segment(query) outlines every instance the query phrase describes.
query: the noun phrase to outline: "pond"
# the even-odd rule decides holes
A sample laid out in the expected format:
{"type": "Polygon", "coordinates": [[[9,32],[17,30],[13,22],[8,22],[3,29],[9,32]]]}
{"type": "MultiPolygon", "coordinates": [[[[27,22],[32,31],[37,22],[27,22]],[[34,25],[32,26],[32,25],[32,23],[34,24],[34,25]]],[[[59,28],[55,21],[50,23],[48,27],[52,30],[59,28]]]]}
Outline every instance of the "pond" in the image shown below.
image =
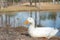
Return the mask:
{"type": "Polygon", "coordinates": [[[19,12],[13,13],[1,14],[0,17],[0,22],[1,20],[0,25],[1,26],[2,19],[1,21],[2,18],[3,20],[3,25],[5,21],[6,22],[7,21],[8,24],[10,20],[10,25],[13,26],[13,24],[17,25],[16,26],[16,27],[24,24],[22,23],[29,17],[30,17],[34,18],[37,26],[40,26],[41,25],[45,27],[45,26],[50,27],[55,27],[60,28],[60,12],[54,12],[42,11],[38,12],[40,11],[32,11],[34,12],[31,11],[27,12],[19,12]],[[8,20],[6,20],[6,19],[7,19],[8,20]],[[15,23],[14,22],[15,20],[15,23]]]}
{"type": "MultiPolygon", "coordinates": [[[[60,12],[55,12],[43,11],[27,11],[29,12],[26,11],[24,12],[17,12],[9,13],[11,12],[7,13],[2,13],[0,16],[0,27],[2,27],[3,25],[3,27],[7,25],[5,24],[9,24],[12,28],[13,27],[23,26],[25,24],[23,24],[25,20],[29,17],[30,17],[34,18],[36,25],[36,26],[41,27],[54,27],[60,29],[60,12]]],[[[60,32],[59,31],[58,36],[60,36],[60,32]]]]}

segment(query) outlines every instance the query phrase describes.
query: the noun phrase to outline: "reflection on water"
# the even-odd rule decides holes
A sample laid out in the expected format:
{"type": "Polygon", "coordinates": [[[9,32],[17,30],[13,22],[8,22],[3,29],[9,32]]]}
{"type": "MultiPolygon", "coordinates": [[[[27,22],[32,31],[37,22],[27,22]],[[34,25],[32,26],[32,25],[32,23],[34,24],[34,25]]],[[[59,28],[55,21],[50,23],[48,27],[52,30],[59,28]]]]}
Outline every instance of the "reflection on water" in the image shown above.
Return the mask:
{"type": "Polygon", "coordinates": [[[35,19],[36,27],[37,25],[41,26],[54,27],[60,28],[60,12],[54,12],[42,11],[38,12],[40,11],[32,11],[34,12],[30,11],[32,12],[21,12],[11,13],[7,14],[9,13],[2,14],[0,15],[0,19],[1,23],[0,21],[0,26],[4,26],[8,24],[12,27],[23,26],[23,22],[29,17],[33,17],[35,19]]]}

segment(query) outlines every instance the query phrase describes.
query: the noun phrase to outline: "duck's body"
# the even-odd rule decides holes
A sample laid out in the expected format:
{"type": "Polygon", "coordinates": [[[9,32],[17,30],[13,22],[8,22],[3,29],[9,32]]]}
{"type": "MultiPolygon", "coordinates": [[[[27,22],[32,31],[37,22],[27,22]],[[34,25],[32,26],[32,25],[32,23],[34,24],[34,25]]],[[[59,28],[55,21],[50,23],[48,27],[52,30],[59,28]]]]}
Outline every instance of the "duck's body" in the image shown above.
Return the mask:
{"type": "Polygon", "coordinates": [[[33,37],[45,37],[50,38],[56,35],[58,31],[58,29],[50,27],[35,27],[35,23],[33,19],[32,18],[28,18],[26,22],[24,23],[28,24],[30,21],[30,27],[29,25],[28,31],[29,35],[33,37]]]}
{"type": "Polygon", "coordinates": [[[47,27],[40,27],[38,28],[30,28],[28,29],[28,33],[33,37],[46,37],[51,38],[49,37],[55,36],[58,31],[58,30],[53,28],[47,27]]]}

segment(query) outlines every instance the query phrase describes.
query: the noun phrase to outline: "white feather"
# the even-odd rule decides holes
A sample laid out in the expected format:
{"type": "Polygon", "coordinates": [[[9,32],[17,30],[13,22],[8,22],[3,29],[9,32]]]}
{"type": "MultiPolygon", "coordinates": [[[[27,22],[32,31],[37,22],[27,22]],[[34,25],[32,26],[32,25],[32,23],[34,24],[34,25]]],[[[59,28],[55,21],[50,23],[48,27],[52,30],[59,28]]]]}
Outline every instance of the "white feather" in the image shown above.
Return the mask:
{"type": "Polygon", "coordinates": [[[58,31],[58,29],[50,27],[35,27],[35,23],[33,18],[28,18],[27,20],[31,23],[29,27],[28,32],[30,35],[30,36],[35,37],[45,37],[50,38],[56,35],[58,31]]]}

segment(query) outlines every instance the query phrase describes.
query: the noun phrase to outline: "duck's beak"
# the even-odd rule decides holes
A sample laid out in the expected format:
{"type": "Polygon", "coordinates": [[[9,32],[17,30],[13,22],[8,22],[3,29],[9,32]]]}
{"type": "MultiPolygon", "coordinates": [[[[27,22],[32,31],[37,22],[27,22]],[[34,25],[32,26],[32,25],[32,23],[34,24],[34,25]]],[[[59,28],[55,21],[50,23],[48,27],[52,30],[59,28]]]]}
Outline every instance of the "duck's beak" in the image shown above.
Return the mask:
{"type": "Polygon", "coordinates": [[[25,25],[29,24],[29,21],[27,19],[24,23],[25,25]]]}

